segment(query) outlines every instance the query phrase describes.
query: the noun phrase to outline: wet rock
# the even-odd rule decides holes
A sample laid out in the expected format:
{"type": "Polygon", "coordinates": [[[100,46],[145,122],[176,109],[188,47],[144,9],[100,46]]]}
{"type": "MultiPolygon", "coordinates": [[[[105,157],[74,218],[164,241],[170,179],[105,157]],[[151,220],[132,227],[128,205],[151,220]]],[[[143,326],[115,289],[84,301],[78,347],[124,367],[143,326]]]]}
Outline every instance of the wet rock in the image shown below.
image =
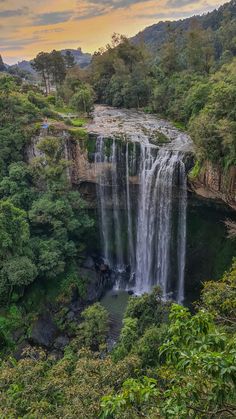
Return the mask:
{"type": "Polygon", "coordinates": [[[67,345],[68,345],[70,341],[68,337],[64,335],[60,336],[58,336],[55,341],[54,344],[54,348],[58,350],[63,351],[67,345]]]}
{"type": "Polygon", "coordinates": [[[87,283],[87,287],[86,296],[84,300],[87,303],[92,303],[96,301],[101,300],[100,299],[106,290],[111,289],[114,284],[114,283],[107,271],[106,269],[105,271],[98,273],[100,272],[96,272],[90,271],[95,274],[94,275],[90,275],[89,281],[87,283]]]}
{"type": "Polygon", "coordinates": [[[25,330],[22,328],[21,328],[14,330],[12,333],[12,340],[16,343],[23,338],[25,334],[25,330]]]}
{"type": "Polygon", "coordinates": [[[128,295],[134,295],[134,291],[132,290],[128,290],[128,295]]]}
{"type": "Polygon", "coordinates": [[[88,269],[93,269],[95,265],[94,262],[93,258],[90,256],[88,256],[84,262],[83,264],[83,268],[88,269]]]}
{"type": "Polygon", "coordinates": [[[24,353],[25,353],[26,350],[30,347],[28,342],[24,340],[24,341],[19,344],[16,350],[13,354],[13,357],[18,361],[25,358],[26,357],[24,353]]]}
{"type": "Polygon", "coordinates": [[[74,321],[76,316],[74,312],[75,311],[70,310],[66,316],[67,321],[74,321]]]}
{"type": "Polygon", "coordinates": [[[72,303],[76,303],[78,301],[79,297],[79,292],[77,287],[75,285],[72,289],[71,296],[71,301],[72,303]]]}
{"type": "Polygon", "coordinates": [[[37,345],[43,346],[47,348],[51,347],[58,333],[58,329],[56,325],[53,321],[50,315],[51,314],[44,314],[44,315],[38,318],[38,319],[33,326],[32,331],[30,338],[30,341],[37,345]]]}
{"type": "Polygon", "coordinates": [[[102,263],[99,268],[101,273],[105,274],[103,273],[109,273],[110,271],[109,266],[107,264],[103,263],[102,263]]]}

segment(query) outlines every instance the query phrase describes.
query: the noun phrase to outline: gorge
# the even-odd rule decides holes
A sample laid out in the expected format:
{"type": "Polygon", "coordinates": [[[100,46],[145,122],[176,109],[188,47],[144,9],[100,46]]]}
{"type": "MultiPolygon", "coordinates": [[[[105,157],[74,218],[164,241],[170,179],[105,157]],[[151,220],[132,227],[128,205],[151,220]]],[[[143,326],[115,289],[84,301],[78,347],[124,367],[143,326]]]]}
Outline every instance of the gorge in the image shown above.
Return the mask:
{"type": "MultiPolygon", "coordinates": [[[[77,148],[75,169],[72,178],[81,179],[80,186],[81,192],[89,190],[93,198],[93,206],[97,207],[97,211],[101,246],[101,255],[105,263],[116,272],[116,289],[132,290],[136,294],[148,293],[154,285],[159,285],[162,289],[164,298],[173,298],[180,303],[184,303],[185,297],[186,275],[189,289],[194,277],[191,266],[193,258],[191,252],[192,228],[194,207],[199,204],[193,203],[193,194],[189,194],[190,208],[187,208],[188,195],[187,175],[193,164],[193,148],[191,140],[186,134],[178,130],[168,122],[138,111],[117,109],[100,105],[95,108],[93,120],[88,126],[89,137],[86,146],[82,140],[77,148]],[[186,265],[186,246],[188,260],[186,265]],[[188,234],[188,223],[191,227],[188,234]]],[[[199,288],[201,278],[209,271],[205,268],[201,274],[195,265],[195,275],[201,275],[197,282],[199,288]]],[[[208,233],[199,245],[203,255],[208,233]]],[[[220,234],[216,239],[219,246],[223,233],[223,223],[220,234]]],[[[203,228],[199,219],[199,229],[203,228]]],[[[224,217],[219,211],[218,217],[224,217]]],[[[204,206],[206,201],[199,201],[204,206]]]]}

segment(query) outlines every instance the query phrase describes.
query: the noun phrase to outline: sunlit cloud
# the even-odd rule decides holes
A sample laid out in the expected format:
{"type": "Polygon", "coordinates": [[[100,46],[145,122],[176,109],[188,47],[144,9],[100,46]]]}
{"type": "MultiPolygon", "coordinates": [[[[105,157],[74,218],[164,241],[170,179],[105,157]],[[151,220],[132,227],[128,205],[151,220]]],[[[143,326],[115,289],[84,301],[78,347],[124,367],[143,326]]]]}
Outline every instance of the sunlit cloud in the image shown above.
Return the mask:
{"type": "Polygon", "coordinates": [[[24,8],[13,9],[9,9],[1,11],[0,12],[0,18],[7,18],[23,16],[28,13],[28,8],[26,7],[22,7],[24,8]]]}
{"type": "Polygon", "coordinates": [[[69,10],[68,11],[58,12],[52,12],[44,13],[40,14],[33,19],[33,25],[36,26],[42,26],[47,25],[45,26],[66,22],[72,17],[73,13],[73,11],[69,10]]]}
{"type": "Polygon", "coordinates": [[[197,0],[168,0],[166,4],[168,6],[166,7],[175,8],[180,8],[188,5],[199,3],[199,1],[197,0]]]}

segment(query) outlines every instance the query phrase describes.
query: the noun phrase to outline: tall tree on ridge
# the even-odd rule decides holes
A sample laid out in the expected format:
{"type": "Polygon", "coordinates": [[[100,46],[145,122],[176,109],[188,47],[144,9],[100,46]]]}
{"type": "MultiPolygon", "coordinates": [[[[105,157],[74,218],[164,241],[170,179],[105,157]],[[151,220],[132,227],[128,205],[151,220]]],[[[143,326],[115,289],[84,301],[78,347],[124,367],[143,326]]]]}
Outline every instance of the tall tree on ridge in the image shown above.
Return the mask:
{"type": "Polygon", "coordinates": [[[7,70],[6,69],[6,68],[3,61],[1,54],[0,55],[0,72],[7,70]]]}

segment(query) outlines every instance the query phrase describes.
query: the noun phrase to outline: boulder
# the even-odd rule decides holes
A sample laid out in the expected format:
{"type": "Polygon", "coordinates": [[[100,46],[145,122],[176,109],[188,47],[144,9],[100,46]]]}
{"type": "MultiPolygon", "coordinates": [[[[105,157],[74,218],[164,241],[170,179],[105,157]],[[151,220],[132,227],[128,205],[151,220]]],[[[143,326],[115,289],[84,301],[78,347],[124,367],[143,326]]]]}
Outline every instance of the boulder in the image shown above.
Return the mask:
{"type": "Polygon", "coordinates": [[[13,357],[18,361],[25,358],[24,352],[26,352],[24,351],[30,348],[30,347],[28,342],[24,340],[24,341],[19,344],[13,354],[13,357]]]}
{"type": "Polygon", "coordinates": [[[58,350],[63,351],[67,345],[68,345],[70,341],[68,337],[64,335],[60,335],[62,336],[59,336],[55,339],[54,344],[54,348],[58,350]]]}
{"type": "Polygon", "coordinates": [[[33,344],[39,345],[44,347],[49,348],[52,346],[55,339],[58,333],[58,329],[56,325],[53,321],[50,315],[51,314],[46,313],[38,318],[38,320],[34,323],[31,334],[30,339],[31,340],[33,344]]]}

